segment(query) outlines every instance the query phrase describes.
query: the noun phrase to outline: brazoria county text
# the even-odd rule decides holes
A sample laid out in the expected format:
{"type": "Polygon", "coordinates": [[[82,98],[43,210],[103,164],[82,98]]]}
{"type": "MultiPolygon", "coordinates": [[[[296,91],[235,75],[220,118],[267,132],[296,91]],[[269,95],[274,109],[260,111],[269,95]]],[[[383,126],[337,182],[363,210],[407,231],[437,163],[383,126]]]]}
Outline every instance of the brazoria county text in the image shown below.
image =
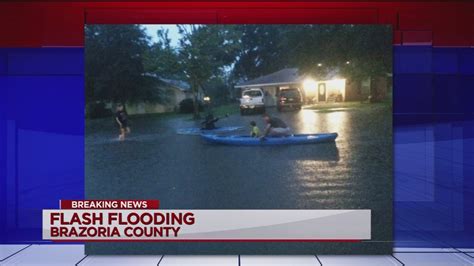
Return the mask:
{"type": "Polygon", "coordinates": [[[71,227],[61,226],[57,227],[51,227],[51,238],[61,238],[72,239],[77,238],[85,240],[90,239],[104,239],[119,238],[123,239],[123,237],[130,238],[152,238],[177,237],[181,227],[132,227],[126,227],[122,229],[117,227],[93,226],[85,226],[71,227]]]}

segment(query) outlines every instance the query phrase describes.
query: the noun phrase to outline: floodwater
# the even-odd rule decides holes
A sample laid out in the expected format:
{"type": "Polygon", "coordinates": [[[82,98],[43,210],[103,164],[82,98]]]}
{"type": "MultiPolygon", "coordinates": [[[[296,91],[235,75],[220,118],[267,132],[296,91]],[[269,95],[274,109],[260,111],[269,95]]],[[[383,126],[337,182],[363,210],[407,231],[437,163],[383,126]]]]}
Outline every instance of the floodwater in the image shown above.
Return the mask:
{"type": "MultiPolygon", "coordinates": [[[[390,240],[392,223],[392,118],[390,106],[380,104],[368,105],[360,107],[319,111],[311,110],[292,111],[280,113],[270,109],[269,113],[279,117],[290,125],[294,133],[313,133],[336,132],[340,134],[335,143],[300,145],[253,147],[224,146],[208,144],[202,141],[199,136],[181,135],[175,134],[178,128],[197,126],[196,122],[183,118],[131,117],[132,133],[125,142],[117,141],[118,132],[112,118],[86,121],[86,197],[93,199],[119,198],[124,199],[160,199],[160,208],[168,209],[372,209],[372,239],[390,240]]],[[[264,125],[260,115],[241,116],[236,114],[217,122],[217,126],[246,126],[239,134],[248,134],[250,130],[248,125],[253,119],[262,130],[264,125]]]]}

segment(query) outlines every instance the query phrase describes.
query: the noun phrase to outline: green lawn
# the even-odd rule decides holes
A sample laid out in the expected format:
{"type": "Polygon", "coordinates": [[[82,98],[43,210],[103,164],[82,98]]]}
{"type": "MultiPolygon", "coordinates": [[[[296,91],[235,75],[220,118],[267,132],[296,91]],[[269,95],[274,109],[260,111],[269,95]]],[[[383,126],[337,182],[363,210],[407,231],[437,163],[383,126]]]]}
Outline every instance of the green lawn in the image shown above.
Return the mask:
{"type": "MultiPolygon", "coordinates": [[[[162,119],[170,119],[181,118],[187,120],[193,120],[193,113],[184,113],[168,112],[166,113],[159,113],[145,114],[141,114],[131,115],[132,118],[144,118],[146,117],[162,119]]],[[[239,105],[235,103],[231,104],[227,104],[213,107],[212,111],[215,117],[221,117],[226,115],[226,114],[230,115],[234,114],[239,113],[239,105]]],[[[207,110],[205,107],[204,111],[200,112],[202,118],[204,118],[207,112],[207,110]]]]}
{"type": "MultiPolygon", "coordinates": [[[[168,119],[174,119],[178,118],[189,120],[193,120],[193,115],[194,114],[190,113],[165,112],[167,113],[160,113],[138,114],[130,115],[130,118],[134,119],[139,118],[137,119],[145,118],[168,119]]],[[[230,115],[234,114],[239,113],[239,106],[236,102],[232,104],[226,104],[218,106],[213,107],[212,110],[214,116],[219,117],[225,116],[226,114],[230,115]]],[[[88,120],[95,120],[108,119],[111,117],[104,117],[100,118],[85,118],[88,120]]],[[[204,118],[207,112],[207,109],[204,109],[204,111],[200,113],[202,118],[204,118]]]]}
{"type": "MultiPolygon", "coordinates": [[[[239,105],[234,103],[235,104],[226,104],[212,107],[212,112],[214,116],[215,117],[222,117],[226,115],[232,115],[238,113],[239,113],[239,105]]],[[[190,114],[182,114],[186,120],[193,120],[193,115],[192,113],[190,114]]],[[[203,120],[206,115],[208,111],[205,107],[204,111],[200,112],[201,118],[203,120]]]]}
{"type": "Polygon", "coordinates": [[[227,104],[219,106],[213,108],[213,112],[215,116],[225,116],[226,114],[230,115],[234,114],[239,113],[239,105],[235,103],[231,104],[227,104]]]}
{"type": "Polygon", "coordinates": [[[191,115],[189,114],[185,114],[174,112],[167,112],[163,113],[156,113],[142,114],[138,114],[130,115],[130,117],[139,118],[144,118],[146,117],[163,119],[180,118],[186,118],[191,115]]]}
{"type": "Polygon", "coordinates": [[[365,103],[357,102],[341,102],[337,103],[330,103],[316,104],[303,106],[303,109],[313,110],[317,110],[321,112],[329,111],[333,111],[334,109],[338,109],[342,108],[346,109],[359,108],[365,108],[379,106],[390,106],[393,104],[390,102],[368,103],[364,102],[365,103]]]}

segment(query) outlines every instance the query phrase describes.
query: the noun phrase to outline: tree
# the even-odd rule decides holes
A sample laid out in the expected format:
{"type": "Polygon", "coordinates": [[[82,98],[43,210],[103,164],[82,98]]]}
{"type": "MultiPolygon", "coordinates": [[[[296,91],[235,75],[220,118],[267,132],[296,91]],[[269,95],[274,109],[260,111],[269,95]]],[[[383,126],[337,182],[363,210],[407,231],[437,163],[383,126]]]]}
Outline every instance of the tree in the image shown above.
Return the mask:
{"type": "Polygon", "coordinates": [[[343,75],[358,80],[372,76],[383,75],[392,71],[392,38],[391,30],[388,26],[368,25],[306,25],[290,32],[288,39],[291,47],[293,47],[292,56],[293,63],[299,66],[300,70],[305,73],[310,73],[319,77],[324,77],[329,72],[337,68],[343,75]]]}
{"type": "Polygon", "coordinates": [[[198,90],[211,78],[221,76],[225,67],[231,65],[235,60],[240,44],[238,31],[232,30],[232,26],[216,25],[192,25],[188,26],[178,25],[181,36],[179,53],[180,63],[187,79],[191,86],[193,94],[194,112],[194,118],[199,119],[199,112],[197,94],[198,90]]]}
{"type": "Polygon", "coordinates": [[[391,29],[387,26],[365,25],[238,25],[238,29],[242,32],[242,48],[232,73],[233,80],[237,82],[258,77],[289,67],[297,67],[302,74],[309,74],[317,78],[326,78],[329,73],[335,70],[339,71],[341,75],[358,80],[372,76],[380,75],[392,72],[391,29]]]}
{"type": "Polygon", "coordinates": [[[103,102],[110,102],[131,103],[141,101],[152,101],[156,100],[160,97],[153,88],[153,82],[144,75],[144,71],[143,58],[148,49],[148,42],[149,38],[144,31],[139,25],[88,25],[85,29],[85,54],[86,72],[85,70],[86,84],[86,98],[88,102],[102,101],[103,102]]]}
{"type": "Polygon", "coordinates": [[[173,79],[185,79],[183,69],[179,62],[179,55],[176,49],[171,46],[171,40],[168,34],[168,30],[161,29],[157,31],[158,41],[152,45],[148,51],[145,55],[145,68],[146,72],[150,72],[162,77],[173,79]]]}
{"type": "Polygon", "coordinates": [[[230,85],[226,83],[225,77],[218,76],[220,77],[214,77],[210,78],[207,82],[205,82],[203,86],[205,89],[207,95],[211,97],[213,103],[216,104],[221,104],[227,102],[230,93],[229,89],[230,85]]]}
{"type": "Polygon", "coordinates": [[[234,29],[240,32],[242,42],[238,57],[232,72],[232,80],[237,82],[241,80],[251,79],[274,72],[289,66],[290,47],[285,46],[285,42],[286,34],[285,25],[237,25],[234,29]]]}

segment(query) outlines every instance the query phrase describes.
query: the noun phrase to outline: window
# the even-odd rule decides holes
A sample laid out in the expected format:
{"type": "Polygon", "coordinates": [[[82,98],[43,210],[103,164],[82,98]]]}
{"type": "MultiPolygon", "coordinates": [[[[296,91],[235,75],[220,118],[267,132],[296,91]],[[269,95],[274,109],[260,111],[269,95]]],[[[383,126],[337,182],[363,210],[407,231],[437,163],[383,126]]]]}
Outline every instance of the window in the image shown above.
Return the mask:
{"type": "Polygon", "coordinates": [[[262,95],[261,91],[257,90],[252,90],[248,91],[244,91],[243,96],[256,97],[261,97],[262,95]]]}

